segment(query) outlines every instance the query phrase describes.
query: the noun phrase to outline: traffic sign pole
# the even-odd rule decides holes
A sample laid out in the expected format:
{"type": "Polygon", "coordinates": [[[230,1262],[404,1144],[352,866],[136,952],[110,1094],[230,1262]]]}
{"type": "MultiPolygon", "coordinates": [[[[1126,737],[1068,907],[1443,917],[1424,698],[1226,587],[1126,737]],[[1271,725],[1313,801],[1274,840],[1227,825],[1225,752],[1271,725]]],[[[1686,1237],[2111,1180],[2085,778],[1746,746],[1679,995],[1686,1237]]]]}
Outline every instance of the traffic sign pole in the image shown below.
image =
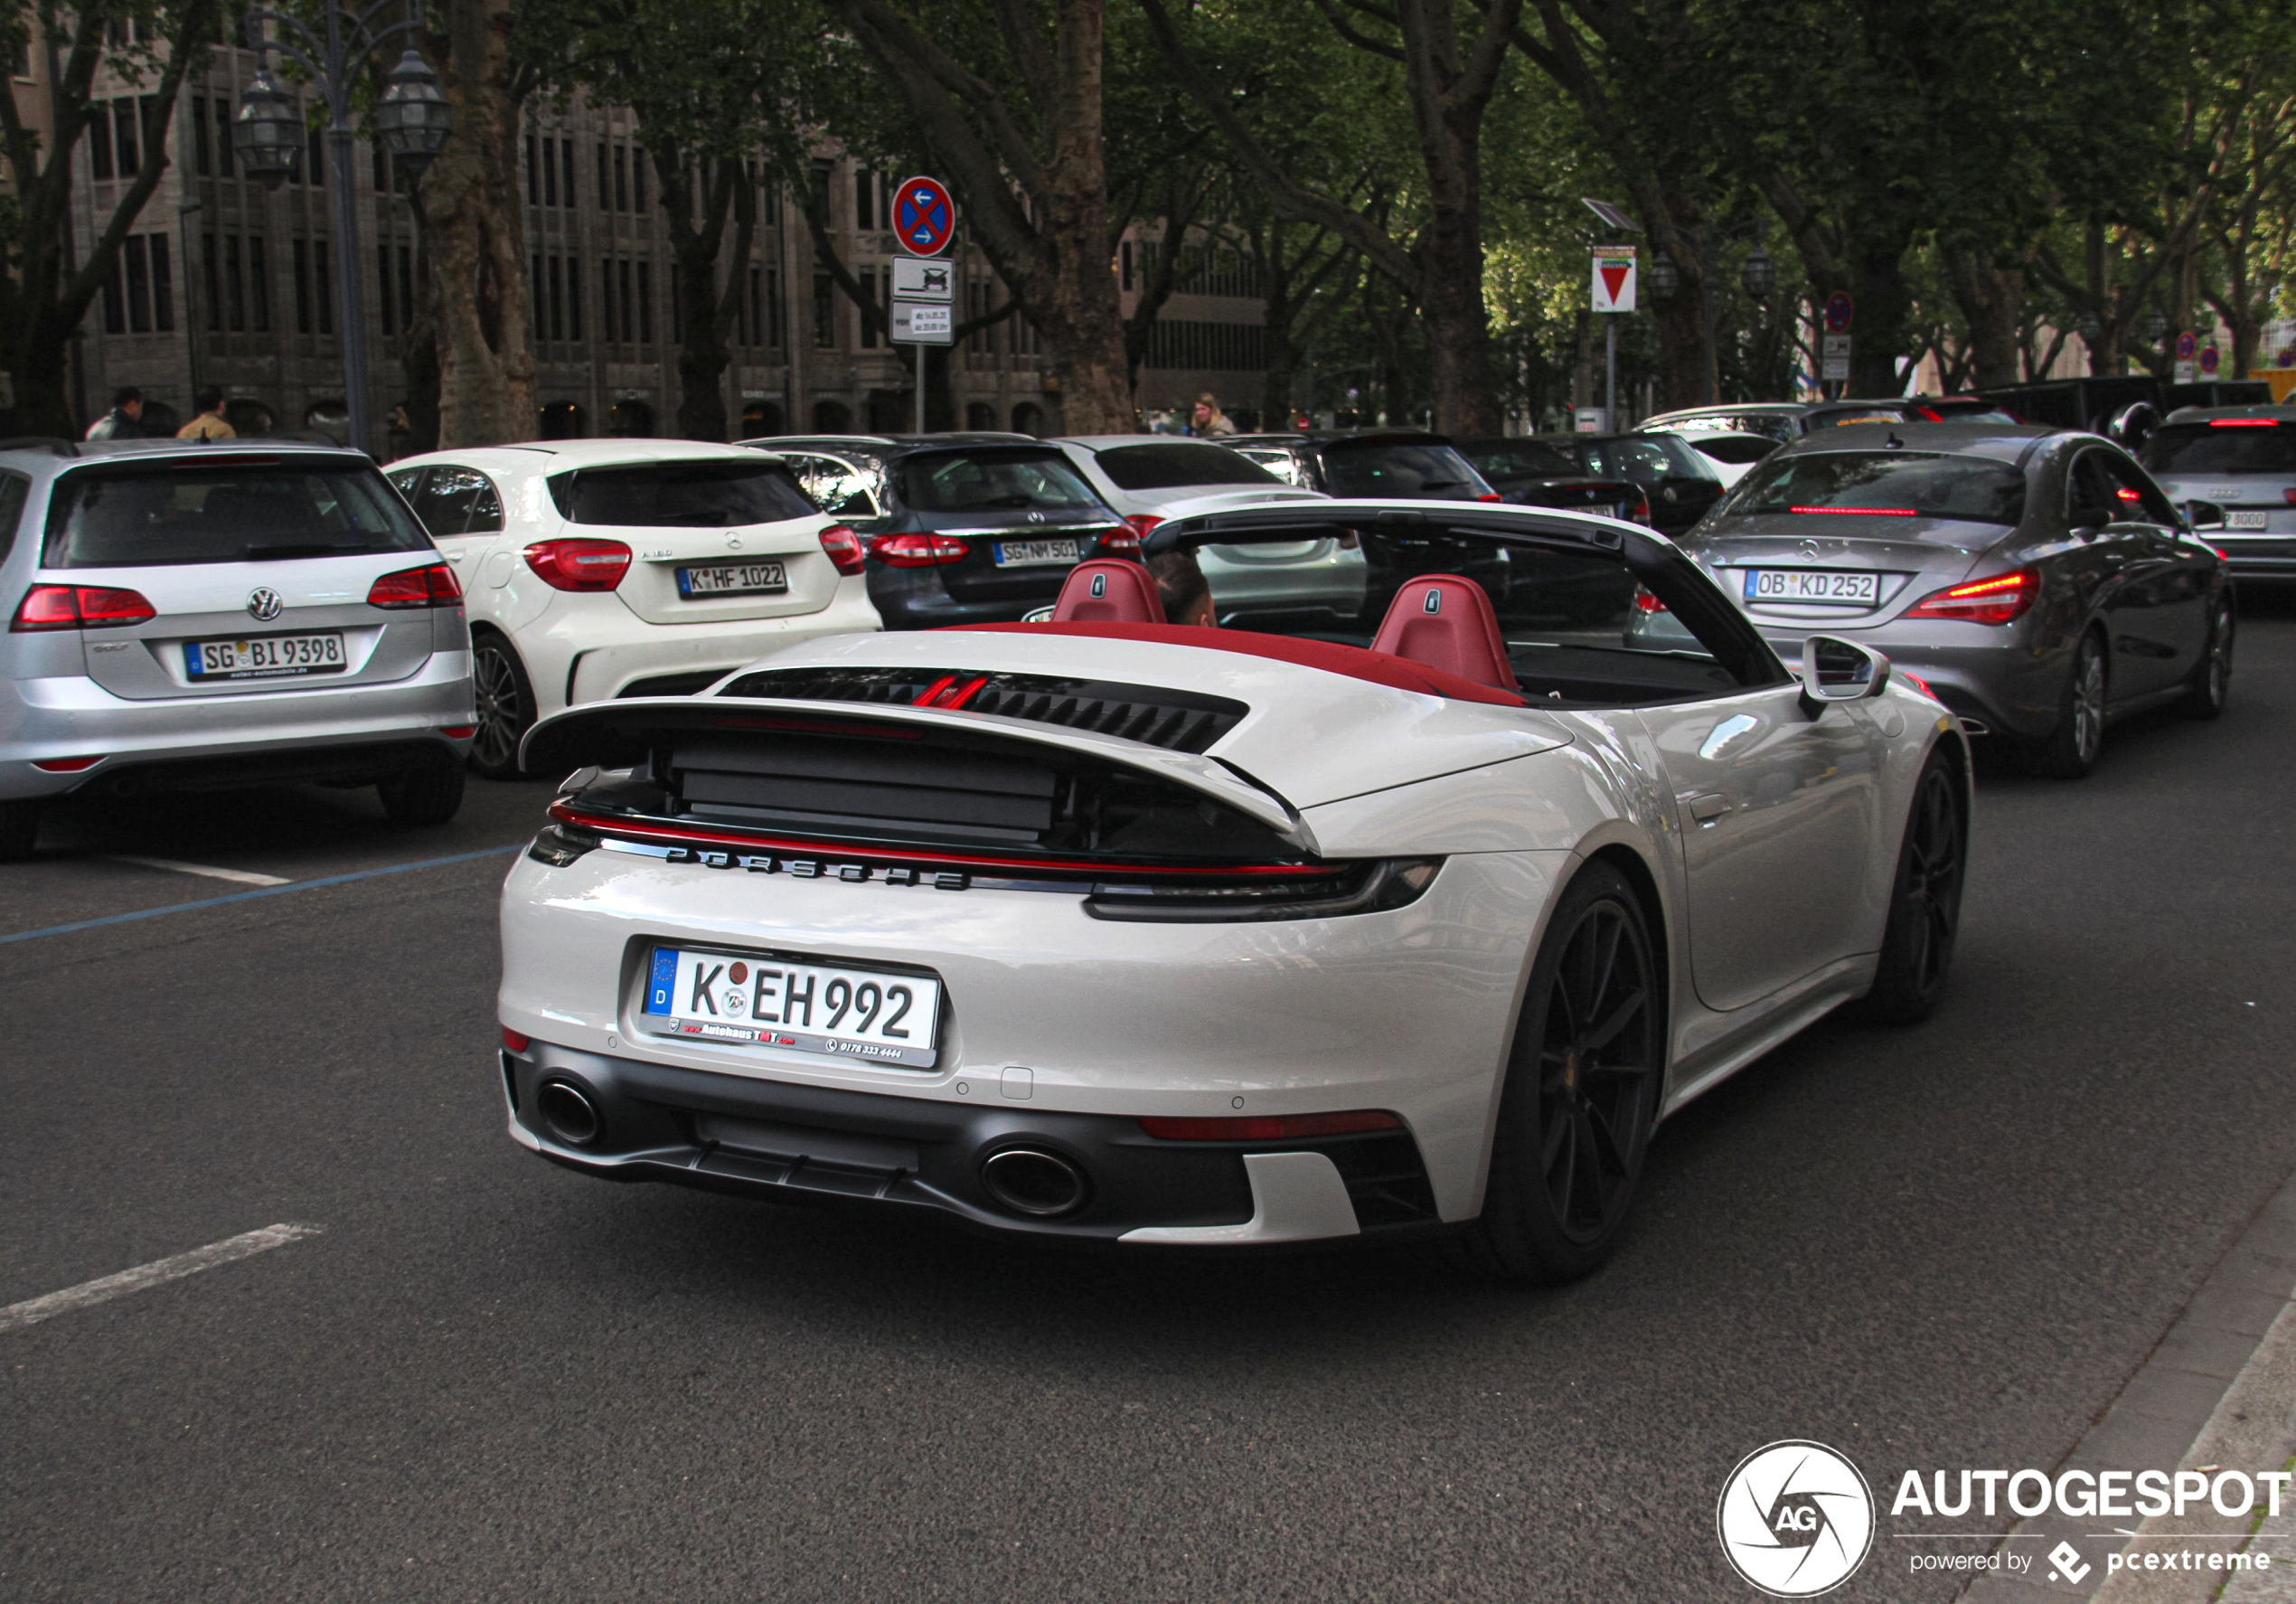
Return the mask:
{"type": "Polygon", "coordinates": [[[916,431],[922,436],[927,431],[927,389],[930,346],[953,343],[955,268],[938,259],[953,242],[957,212],[952,196],[939,180],[921,175],[905,180],[895,191],[892,222],[899,245],[911,255],[892,261],[890,341],[911,346],[915,352],[916,431]]]}

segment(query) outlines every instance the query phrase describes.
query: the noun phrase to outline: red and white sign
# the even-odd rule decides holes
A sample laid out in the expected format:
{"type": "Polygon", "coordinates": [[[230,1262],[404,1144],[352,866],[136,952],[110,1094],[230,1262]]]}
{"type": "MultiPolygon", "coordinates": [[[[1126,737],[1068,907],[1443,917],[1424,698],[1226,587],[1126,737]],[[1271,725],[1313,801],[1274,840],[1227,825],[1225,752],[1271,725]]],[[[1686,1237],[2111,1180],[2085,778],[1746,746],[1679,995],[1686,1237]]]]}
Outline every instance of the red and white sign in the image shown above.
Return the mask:
{"type": "Polygon", "coordinates": [[[938,179],[918,175],[904,181],[896,193],[893,208],[894,231],[903,249],[920,258],[939,255],[953,241],[956,214],[954,200],[938,179]]]}
{"type": "Polygon", "coordinates": [[[1824,307],[1824,319],[1827,330],[1836,334],[1845,334],[1850,330],[1854,308],[1852,297],[1848,292],[1838,290],[1829,297],[1824,307]]]}
{"type": "Polygon", "coordinates": [[[1636,309],[1637,270],[1635,248],[1629,246],[1604,246],[1594,250],[1590,307],[1596,313],[1629,313],[1636,309]]]}
{"type": "Polygon", "coordinates": [[[2179,335],[2176,343],[2175,359],[2179,362],[2190,362],[2196,359],[2197,346],[2197,335],[2187,330],[2179,335]]]}
{"type": "Polygon", "coordinates": [[[2211,345],[2201,349],[2197,364],[2203,373],[2213,376],[2218,372],[2221,363],[2220,354],[2216,346],[2211,345]]]}

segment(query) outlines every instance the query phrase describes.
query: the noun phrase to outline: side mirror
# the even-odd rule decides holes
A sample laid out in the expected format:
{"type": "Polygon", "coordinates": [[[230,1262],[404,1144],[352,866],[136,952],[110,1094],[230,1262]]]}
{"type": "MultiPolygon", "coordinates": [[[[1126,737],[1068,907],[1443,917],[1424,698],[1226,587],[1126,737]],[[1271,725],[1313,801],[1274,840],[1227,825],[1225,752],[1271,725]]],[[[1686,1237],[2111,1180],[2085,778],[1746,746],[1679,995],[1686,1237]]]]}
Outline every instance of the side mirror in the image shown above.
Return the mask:
{"type": "Polygon", "coordinates": [[[2223,529],[2226,522],[2223,509],[2212,502],[2196,500],[2184,504],[2184,510],[2188,524],[2195,532],[2203,529],[2223,529]]]}
{"type": "Polygon", "coordinates": [[[1813,719],[1821,714],[1826,703],[1849,702],[1879,696],[1887,686],[1891,665],[1885,656],[1856,643],[1836,637],[1814,636],[1804,639],[1800,675],[1802,686],[1801,701],[1805,712],[1813,719]]]}

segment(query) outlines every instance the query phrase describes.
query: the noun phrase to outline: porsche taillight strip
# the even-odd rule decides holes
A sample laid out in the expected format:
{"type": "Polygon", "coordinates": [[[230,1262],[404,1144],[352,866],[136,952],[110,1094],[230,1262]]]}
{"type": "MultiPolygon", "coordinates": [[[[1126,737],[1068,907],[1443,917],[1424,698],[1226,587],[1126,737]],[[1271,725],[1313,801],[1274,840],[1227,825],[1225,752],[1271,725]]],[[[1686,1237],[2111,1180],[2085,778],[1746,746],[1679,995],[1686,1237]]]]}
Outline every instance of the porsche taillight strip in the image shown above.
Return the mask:
{"type": "Polygon", "coordinates": [[[736,851],[796,853],[817,858],[893,863],[971,871],[998,872],[1023,870],[1076,875],[1083,880],[1158,878],[1251,880],[1260,878],[1307,879],[1343,877],[1347,869],[1299,863],[1144,865],[1124,860],[1021,858],[958,850],[916,850],[847,841],[831,841],[701,828],[588,813],[560,802],[549,808],[551,818],[577,828],[616,838],[736,851]]]}

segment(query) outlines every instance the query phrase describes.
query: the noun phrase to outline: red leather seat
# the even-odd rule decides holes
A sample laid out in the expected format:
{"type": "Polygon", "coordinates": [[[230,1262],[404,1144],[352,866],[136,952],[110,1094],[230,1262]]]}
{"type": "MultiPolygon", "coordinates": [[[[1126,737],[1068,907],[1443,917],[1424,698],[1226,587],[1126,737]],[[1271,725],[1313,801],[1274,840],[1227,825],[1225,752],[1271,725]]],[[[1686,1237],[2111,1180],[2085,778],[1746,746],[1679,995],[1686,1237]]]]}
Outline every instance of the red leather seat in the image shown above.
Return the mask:
{"type": "Polygon", "coordinates": [[[1416,577],[1406,583],[1390,606],[1372,644],[1372,649],[1454,674],[1484,685],[1512,692],[1519,688],[1491,599],[1480,584],[1453,574],[1416,577]]]}
{"type": "Polygon", "coordinates": [[[1070,573],[1061,590],[1052,616],[1055,622],[1069,621],[1164,624],[1168,621],[1156,584],[1141,562],[1118,560],[1094,560],[1078,564],[1070,573]]]}

